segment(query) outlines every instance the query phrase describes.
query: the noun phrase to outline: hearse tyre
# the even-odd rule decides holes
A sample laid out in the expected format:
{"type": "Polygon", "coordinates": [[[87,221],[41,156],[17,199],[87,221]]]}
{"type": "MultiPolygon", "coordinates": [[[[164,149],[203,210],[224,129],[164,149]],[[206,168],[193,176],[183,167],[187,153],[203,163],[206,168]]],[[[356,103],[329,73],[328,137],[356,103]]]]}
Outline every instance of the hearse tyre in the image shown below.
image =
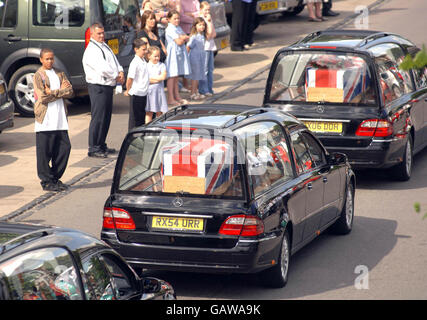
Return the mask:
{"type": "Polygon", "coordinates": [[[331,226],[331,230],[334,234],[345,235],[350,233],[352,229],[354,214],[354,192],[355,192],[353,184],[350,180],[347,185],[345,203],[342,210],[340,214],[340,218],[331,226]]]}
{"type": "Polygon", "coordinates": [[[408,135],[408,138],[405,146],[404,151],[402,158],[402,162],[396,166],[392,168],[392,173],[398,181],[407,181],[410,179],[412,170],[413,160],[413,140],[411,135],[408,135]]]}
{"type": "Polygon", "coordinates": [[[287,228],[284,232],[279,256],[277,260],[277,264],[273,267],[262,272],[261,276],[263,283],[270,287],[277,288],[282,288],[286,286],[288,279],[290,260],[291,245],[288,231],[287,228]]]}

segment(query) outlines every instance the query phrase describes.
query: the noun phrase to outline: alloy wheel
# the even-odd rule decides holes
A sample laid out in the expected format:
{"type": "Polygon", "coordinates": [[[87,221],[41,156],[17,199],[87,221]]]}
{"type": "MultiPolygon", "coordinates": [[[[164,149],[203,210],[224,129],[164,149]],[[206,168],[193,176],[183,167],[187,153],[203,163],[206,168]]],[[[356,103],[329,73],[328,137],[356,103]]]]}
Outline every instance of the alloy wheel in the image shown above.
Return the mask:
{"type": "Polygon", "coordinates": [[[348,227],[351,228],[353,217],[353,196],[351,188],[347,188],[346,208],[346,222],[348,227]]]}
{"type": "Polygon", "coordinates": [[[287,275],[289,267],[289,246],[287,234],[285,233],[282,244],[280,259],[281,259],[280,264],[281,271],[282,277],[285,280],[287,277],[287,275]]]}
{"type": "Polygon", "coordinates": [[[15,87],[14,92],[16,100],[22,109],[31,114],[34,110],[35,99],[34,94],[34,86],[33,81],[34,73],[27,73],[18,78],[15,87]]]}

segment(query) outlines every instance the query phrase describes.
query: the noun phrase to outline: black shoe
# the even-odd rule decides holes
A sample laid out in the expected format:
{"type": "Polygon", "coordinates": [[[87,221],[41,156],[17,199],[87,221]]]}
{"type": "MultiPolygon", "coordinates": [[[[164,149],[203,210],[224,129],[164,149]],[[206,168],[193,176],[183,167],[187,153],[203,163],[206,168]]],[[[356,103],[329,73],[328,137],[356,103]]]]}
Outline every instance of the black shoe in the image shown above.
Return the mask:
{"type": "Polygon", "coordinates": [[[109,154],[113,154],[117,153],[117,150],[113,148],[109,148],[107,147],[101,150],[104,151],[102,152],[109,154]]]}
{"type": "Polygon", "coordinates": [[[101,151],[97,151],[93,152],[88,152],[88,156],[90,157],[99,158],[107,158],[108,156],[109,155],[105,152],[101,151]]]}
{"type": "Polygon", "coordinates": [[[340,13],[332,11],[333,10],[330,10],[322,14],[324,16],[338,16],[340,13]]]}
{"type": "Polygon", "coordinates": [[[48,183],[47,183],[43,185],[42,186],[43,190],[46,191],[52,191],[57,192],[62,191],[56,183],[50,182],[48,183]]]}
{"type": "Polygon", "coordinates": [[[68,185],[63,183],[62,181],[58,180],[56,184],[58,188],[62,191],[68,190],[71,187],[68,185]]]}
{"type": "Polygon", "coordinates": [[[231,51],[244,51],[244,48],[242,47],[236,47],[232,46],[231,49],[231,51]]]}

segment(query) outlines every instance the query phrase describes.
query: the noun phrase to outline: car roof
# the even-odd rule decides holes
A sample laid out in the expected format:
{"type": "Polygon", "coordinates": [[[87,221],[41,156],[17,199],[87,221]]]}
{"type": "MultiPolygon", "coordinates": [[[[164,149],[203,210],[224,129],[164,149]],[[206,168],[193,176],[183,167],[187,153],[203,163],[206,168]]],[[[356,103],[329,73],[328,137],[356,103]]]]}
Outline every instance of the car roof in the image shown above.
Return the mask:
{"type": "Polygon", "coordinates": [[[97,247],[107,247],[104,243],[92,236],[83,232],[72,229],[23,223],[18,223],[0,222],[0,262],[10,257],[25,251],[42,247],[57,246],[65,247],[72,251],[78,251],[81,255],[88,251],[90,251],[97,247]]]}
{"type": "Polygon", "coordinates": [[[240,126],[248,121],[252,122],[255,118],[258,120],[265,120],[274,119],[282,123],[287,126],[301,125],[303,123],[290,114],[271,107],[258,107],[245,105],[231,104],[198,104],[196,105],[185,105],[177,107],[173,109],[146,125],[132,130],[137,132],[143,129],[157,129],[162,128],[180,129],[183,127],[188,127],[196,129],[233,129],[240,126]]]}
{"type": "Polygon", "coordinates": [[[404,43],[409,46],[415,46],[413,43],[399,35],[388,32],[369,30],[325,30],[312,33],[291,46],[289,48],[298,49],[308,48],[317,49],[321,48],[328,49],[340,48],[345,49],[352,49],[360,51],[363,51],[372,45],[385,42],[404,43]]]}

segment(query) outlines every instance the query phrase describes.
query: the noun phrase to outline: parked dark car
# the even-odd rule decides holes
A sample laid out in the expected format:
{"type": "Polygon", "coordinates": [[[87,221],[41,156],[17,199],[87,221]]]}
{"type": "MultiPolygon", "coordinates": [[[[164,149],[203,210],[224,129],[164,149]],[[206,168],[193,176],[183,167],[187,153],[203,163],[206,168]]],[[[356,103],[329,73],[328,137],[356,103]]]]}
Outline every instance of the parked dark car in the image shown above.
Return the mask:
{"type": "Polygon", "coordinates": [[[352,229],[354,202],[355,178],[344,154],[329,154],[303,123],[287,113],[271,108],[259,108],[237,105],[200,105],[176,107],[147,125],[135,129],[126,136],[118,157],[110,196],[106,200],[101,238],[119,252],[132,266],[139,268],[221,273],[253,273],[263,271],[265,282],[274,287],[283,287],[287,281],[290,256],[329,227],[342,234],[349,233],[352,229]]]}
{"type": "Polygon", "coordinates": [[[129,32],[123,29],[123,20],[125,16],[130,17],[135,24],[138,11],[138,0],[60,0],[56,1],[44,0],[30,0],[26,1],[10,0],[0,0],[0,71],[4,76],[8,84],[10,98],[14,101],[16,111],[25,116],[33,116],[34,98],[33,77],[40,65],[39,57],[41,48],[48,47],[54,50],[55,56],[55,67],[64,71],[71,82],[76,96],[75,101],[83,100],[78,97],[87,97],[88,93],[82,62],[82,57],[86,46],[90,38],[89,26],[95,22],[101,22],[105,28],[105,41],[117,56],[120,63],[126,71],[134,55],[131,45],[123,40],[129,37],[129,32]]]}
{"type": "Polygon", "coordinates": [[[16,224],[0,222],[0,300],[119,300],[176,299],[172,286],[166,282],[152,277],[140,278],[118,254],[103,242],[89,235],[76,230],[20,223],[16,224]]]}
{"type": "Polygon", "coordinates": [[[7,86],[5,81],[4,78],[0,72],[0,134],[4,129],[8,128],[13,127],[14,123],[14,109],[13,102],[9,100],[7,90],[7,86]]]}
{"type": "Polygon", "coordinates": [[[397,180],[409,180],[412,172],[413,156],[427,146],[427,69],[406,71],[399,69],[399,65],[407,54],[415,55],[419,50],[412,42],[398,35],[384,32],[348,30],[327,30],[313,33],[289,47],[280,49],[277,53],[271,67],[265,90],[264,105],[278,108],[292,114],[304,122],[317,136],[330,152],[341,152],[346,154],[353,168],[390,168],[397,180]]]}

